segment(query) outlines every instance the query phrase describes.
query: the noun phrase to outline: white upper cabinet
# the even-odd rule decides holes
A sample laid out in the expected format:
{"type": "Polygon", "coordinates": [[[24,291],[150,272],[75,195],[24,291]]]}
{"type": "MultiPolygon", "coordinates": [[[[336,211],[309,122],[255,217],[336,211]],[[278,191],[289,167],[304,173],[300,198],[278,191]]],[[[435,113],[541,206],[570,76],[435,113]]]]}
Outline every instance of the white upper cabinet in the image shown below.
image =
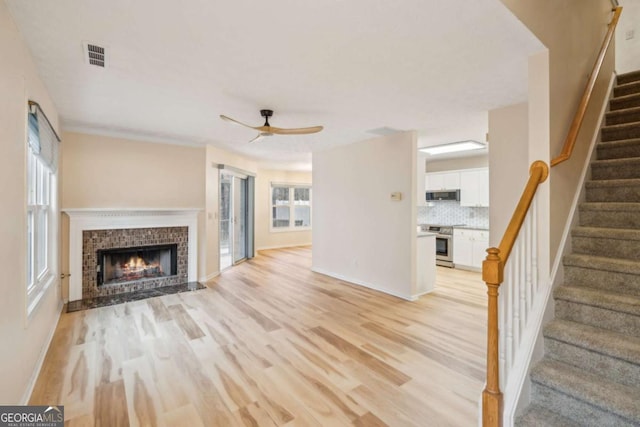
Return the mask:
{"type": "Polygon", "coordinates": [[[425,177],[425,190],[428,191],[453,190],[461,189],[461,172],[435,172],[433,173],[427,173],[425,177]]]}
{"type": "Polygon", "coordinates": [[[489,177],[488,168],[479,169],[466,170],[460,171],[460,205],[470,207],[489,207],[489,177]]]}

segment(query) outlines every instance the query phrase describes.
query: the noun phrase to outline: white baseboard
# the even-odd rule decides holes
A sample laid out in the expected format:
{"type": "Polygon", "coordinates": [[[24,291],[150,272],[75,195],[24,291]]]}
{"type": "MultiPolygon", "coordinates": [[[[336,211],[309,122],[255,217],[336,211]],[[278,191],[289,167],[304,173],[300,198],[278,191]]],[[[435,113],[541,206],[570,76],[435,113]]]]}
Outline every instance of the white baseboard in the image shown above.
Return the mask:
{"type": "Polygon", "coordinates": [[[268,246],[256,248],[256,251],[269,250],[278,249],[291,248],[295,247],[312,246],[311,242],[307,243],[297,244],[284,245],[268,246]]]}
{"type": "Polygon", "coordinates": [[[598,127],[590,143],[589,154],[585,160],[567,219],[559,246],[563,250],[559,250],[553,262],[552,269],[543,295],[532,308],[533,324],[535,328],[528,336],[528,346],[523,352],[521,359],[514,361],[514,368],[510,375],[518,375],[518,382],[514,385],[513,390],[504,390],[505,394],[503,418],[504,425],[513,425],[518,409],[527,406],[529,402],[521,401],[523,388],[528,381],[531,365],[534,361],[534,351],[542,338],[542,331],[544,320],[546,316],[553,290],[559,283],[563,275],[562,264],[563,257],[570,247],[570,233],[573,226],[576,222],[579,202],[584,199],[584,182],[590,166],[600,134],[600,130],[608,107],[616,77],[614,72],[609,83],[608,94],[601,108],[598,120],[598,127]]]}
{"type": "Polygon", "coordinates": [[[380,292],[409,301],[414,301],[418,299],[419,295],[415,296],[406,295],[385,289],[376,285],[352,278],[347,277],[339,274],[322,269],[322,268],[313,267],[310,269],[314,272],[335,278],[344,281],[361,286],[380,292]]]}
{"type": "MultiPolygon", "coordinates": [[[[55,323],[54,321],[47,337],[45,345],[43,347],[37,360],[35,368],[20,401],[20,405],[27,405],[29,401],[34,388],[43,365],[47,353],[52,341],[64,307],[64,302],[60,298],[58,310],[58,317],[55,323]]],[[[50,403],[54,404],[57,402],[52,402],[50,403]]]]}
{"type": "Polygon", "coordinates": [[[220,275],[220,272],[218,271],[215,272],[210,274],[206,276],[200,278],[197,280],[201,283],[205,283],[211,280],[220,275]]]}

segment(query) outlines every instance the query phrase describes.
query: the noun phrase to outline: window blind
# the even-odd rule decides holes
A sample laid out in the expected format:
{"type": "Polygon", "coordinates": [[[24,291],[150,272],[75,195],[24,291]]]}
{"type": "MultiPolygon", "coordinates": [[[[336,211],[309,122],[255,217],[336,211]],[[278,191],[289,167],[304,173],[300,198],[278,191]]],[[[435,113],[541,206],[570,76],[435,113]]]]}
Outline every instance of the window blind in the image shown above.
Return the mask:
{"type": "Polygon", "coordinates": [[[60,139],[51,125],[48,119],[38,104],[29,100],[28,129],[28,143],[34,153],[52,173],[56,173],[58,162],[58,146],[60,139]]]}

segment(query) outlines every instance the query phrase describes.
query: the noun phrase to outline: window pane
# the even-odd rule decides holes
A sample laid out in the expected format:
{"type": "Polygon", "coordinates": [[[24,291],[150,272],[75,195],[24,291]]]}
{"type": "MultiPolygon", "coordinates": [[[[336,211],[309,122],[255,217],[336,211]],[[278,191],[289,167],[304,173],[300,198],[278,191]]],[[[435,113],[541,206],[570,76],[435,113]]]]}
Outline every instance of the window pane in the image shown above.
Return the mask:
{"type": "Polygon", "coordinates": [[[51,180],[50,177],[50,173],[48,169],[42,166],[41,161],[40,164],[41,171],[40,192],[40,197],[39,204],[44,205],[49,205],[50,184],[51,180]]]}
{"type": "Polygon", "coordinates": [[[310,203],[310,189],[308,188],[295,188],[294,191],[294,204],[299,205],[309,205],[310,203]]]}
{"type": "Polygon", "coordinates": [[[34,218],[33,211],[27,211],[27,288],[32,287],[34,283],[33,276],[34,250],[34,241],[33,243],[34,235],[34,218]]]}
{"type": "Polygon", "coordinates": [[[311,223],[311,206],[295,206],[295,219],[294,223],[295,227],[310,227],[311,223]]]}
{"type": "Polygon", "coordinates": [[[45,209],[39,209],[37,212],[37,223],[36,240],[35,244],[37,249],[36,264],[37,277],[39,277],[46,271],[47,267],[48,227],[48,211],[45,209]]]}
{"type": "Polygon", "coordinates": [[[276,206],[279,205],[289,205],[289,187],[272,187],[272,205],[276,206]]]}
{"type": "Polygon", "coordinates": [[[272,216],[273,214],[273,228],[284,227],[290,227],[290,210],[289,206],[279,206],[277,207],[273,207],[272,216]]]}
{"type": "Polygon", "coordinates": [[[29,154],[27,160],[27,202],[30,206],[36,204],[36,179],[37,165],[37,161],[34,155],[29,148],[29,154]]]}

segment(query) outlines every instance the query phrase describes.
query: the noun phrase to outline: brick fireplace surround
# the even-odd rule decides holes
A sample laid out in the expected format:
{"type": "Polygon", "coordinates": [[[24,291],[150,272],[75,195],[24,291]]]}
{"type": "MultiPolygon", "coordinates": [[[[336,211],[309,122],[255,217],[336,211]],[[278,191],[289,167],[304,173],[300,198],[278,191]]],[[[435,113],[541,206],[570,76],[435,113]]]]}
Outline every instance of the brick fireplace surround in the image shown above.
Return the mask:
{"type": "Polygon", "coordinates": [[[172,286],[180,283],[196,281],[197,251],[197,220],[198,210],[118,210],[75,209],[63,211],[70,217],[69,238],[69,302],[85,299],[165,286],[172,286]],[[96,286],[96,251],[100,249],[153,245],[167,243],[178,243],[178,272],[176,276],[119,284],[96,286]]]}

